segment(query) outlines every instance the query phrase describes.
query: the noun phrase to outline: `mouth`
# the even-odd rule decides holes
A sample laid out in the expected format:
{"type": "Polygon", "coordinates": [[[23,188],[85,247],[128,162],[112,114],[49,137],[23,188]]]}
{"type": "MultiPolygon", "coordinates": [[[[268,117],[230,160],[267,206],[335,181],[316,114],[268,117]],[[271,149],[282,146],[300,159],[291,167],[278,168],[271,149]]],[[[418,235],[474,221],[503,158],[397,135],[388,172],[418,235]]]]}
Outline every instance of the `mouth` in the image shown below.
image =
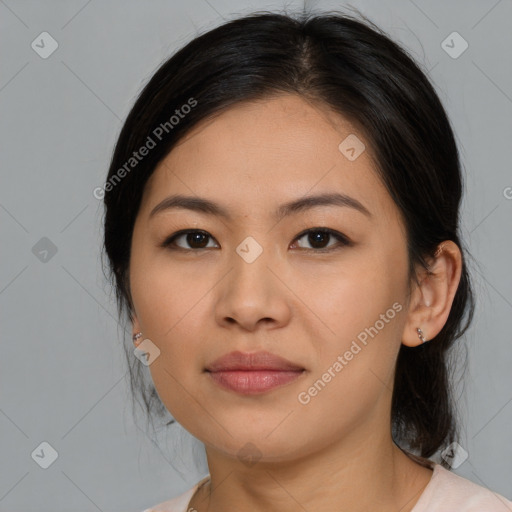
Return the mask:
{"type": "Polygon", "coordinates": [[[305,368],[269,352],[246,353],[238,352],[232,352],[211,363],[205,370],[214,382],[222,388],[245,395],[261,394],[285,385],[297,379],[306,372],[305,368]]]}
{"type": "Polygon", "coordinates": [[[246,370],[240,371],[227,371],[207,372],[214,382],[224,388],[245,395],[260,394],[285,385],[295,380],[302,375],[305,371],[286,371],[264,370],[256,370],[250,371],[246,370]]]}

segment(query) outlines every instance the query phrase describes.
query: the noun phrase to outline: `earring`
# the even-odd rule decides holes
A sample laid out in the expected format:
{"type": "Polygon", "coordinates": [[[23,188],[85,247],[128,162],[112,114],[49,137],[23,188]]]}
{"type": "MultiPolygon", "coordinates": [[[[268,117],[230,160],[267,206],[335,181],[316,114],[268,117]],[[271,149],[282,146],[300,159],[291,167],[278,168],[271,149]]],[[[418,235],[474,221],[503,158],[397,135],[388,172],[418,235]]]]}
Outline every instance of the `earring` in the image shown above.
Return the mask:
{"type": "Polygon", "coordinates": [[[438,257],[442,251],[444,246],[444,244],[441,244],[437,249],[434,254],[434,257],[438,257]]]}
{"type": "Polygon", "coordinates": [[[137,340],[141,337],[142,337],[142,333],[140,332],[135,334],[134,334],[132,338],[134,343],[136,343],[137,340]]]}
{"type": "Polygon", "coordinates": [[[428,340],[425,339],[422,330],[419,328],[415,329],[417,330],[418,336],[422,342],[423,343],[427,342],[428,340]]]}

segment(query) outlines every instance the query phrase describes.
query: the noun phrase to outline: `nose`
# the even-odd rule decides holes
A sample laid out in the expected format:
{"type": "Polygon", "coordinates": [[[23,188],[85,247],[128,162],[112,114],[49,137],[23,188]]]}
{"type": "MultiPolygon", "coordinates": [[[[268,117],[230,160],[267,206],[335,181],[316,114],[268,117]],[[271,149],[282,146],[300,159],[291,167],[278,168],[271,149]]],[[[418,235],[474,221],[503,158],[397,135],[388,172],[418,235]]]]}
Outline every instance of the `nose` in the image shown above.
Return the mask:
{"type": "Polygon", "coordinates": [[[290,292],[277,276],[280,275],[275,263],[270,262],[265,250],[255,261],[249,263],[235,252],[230,261],[231,270],[221,282],[217,288],[218,295],[215,308],[215,315],[217,323],[224,327],[239,326],[242,330],[253,331],[264,325],[270,329],[284,326],[289,322],[291,314],[290,302],[290,292]]]}

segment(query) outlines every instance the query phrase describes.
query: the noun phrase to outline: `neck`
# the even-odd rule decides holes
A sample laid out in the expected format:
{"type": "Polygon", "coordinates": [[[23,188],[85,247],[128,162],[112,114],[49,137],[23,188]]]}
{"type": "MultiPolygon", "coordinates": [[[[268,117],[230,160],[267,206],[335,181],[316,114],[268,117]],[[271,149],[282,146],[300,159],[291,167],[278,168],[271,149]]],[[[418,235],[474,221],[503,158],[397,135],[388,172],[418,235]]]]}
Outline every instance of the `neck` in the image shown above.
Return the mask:
{"type": "Polygon", "coordinates": [[[210,476],[210,480],[193,498],[189,505],[198,511],[221,512],[248,510],[256,512],[294,512],[298,509],[313,510],[349,510],[353,512],[362,512],[373,508],[382,512],[411,512],[432,475],[432,471],[415,462],[395,445],[389,434],[378,435],[374,432],[361,432],[362,427],[338,443],[329,445],[311,454],[283,461],[268,461],[263,457],[252,465],[242,463],[236,458],[230,457],[209,447],[206,448],[210,476]]]}

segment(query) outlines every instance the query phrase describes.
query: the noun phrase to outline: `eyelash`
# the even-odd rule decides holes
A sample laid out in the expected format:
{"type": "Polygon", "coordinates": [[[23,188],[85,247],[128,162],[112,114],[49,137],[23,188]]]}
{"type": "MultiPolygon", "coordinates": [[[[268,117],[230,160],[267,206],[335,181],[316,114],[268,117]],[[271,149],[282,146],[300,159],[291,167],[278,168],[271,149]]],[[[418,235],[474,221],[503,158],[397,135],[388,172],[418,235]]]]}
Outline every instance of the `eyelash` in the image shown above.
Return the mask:
{"type": "MultiPolygon", "coordinates": [[[[294,241],[299,239],[311,233],[322,233],[333,237],[342,245],[336,245],[324,248],[298,248],[301,250],[324,253],[339,249],[345,246],[349,246],[353,245],[351,241],[346,236],[339,232],[328,228],[320,227],[310,228],[303,231],[295,237],[294,241]]],[[[186,249],[175,245],[175,240],[181,236],[189,234],[199,233],[213,239],[212,235],[211,235],[205,231],[196,229],[192,230],[182,230],[175,233],[165,239],[160,246],[175,251],[180,251],[197,252],[201,250],[212,249],[211,247],[195,248],[186,249]]]]}

